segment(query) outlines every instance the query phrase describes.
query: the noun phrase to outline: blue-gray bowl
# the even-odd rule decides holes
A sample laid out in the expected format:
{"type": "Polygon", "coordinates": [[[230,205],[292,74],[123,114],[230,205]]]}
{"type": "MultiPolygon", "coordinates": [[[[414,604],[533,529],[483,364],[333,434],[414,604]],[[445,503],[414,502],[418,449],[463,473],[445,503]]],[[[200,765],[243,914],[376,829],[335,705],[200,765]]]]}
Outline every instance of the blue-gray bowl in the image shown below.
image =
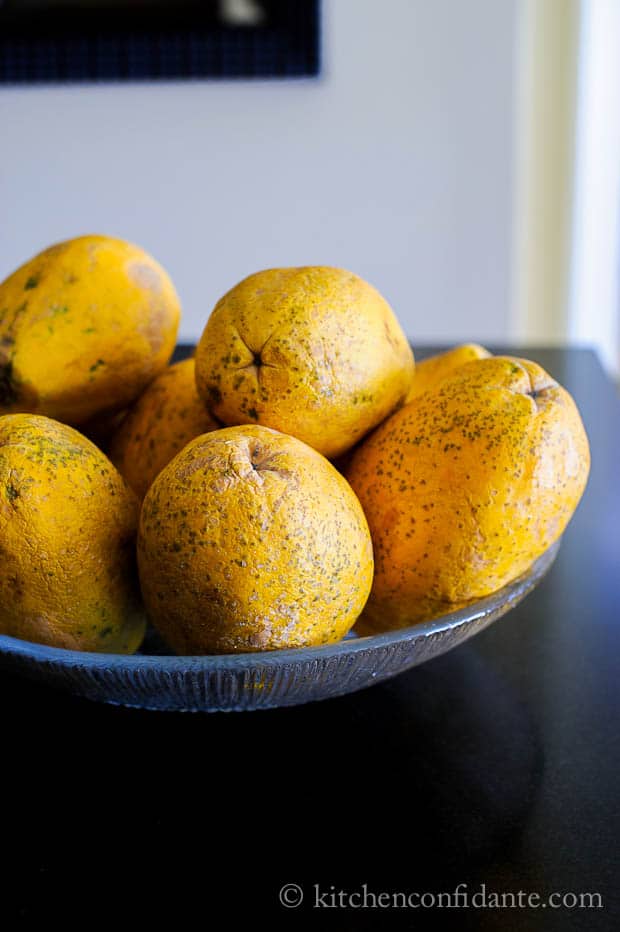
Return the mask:
{"type": "Polygon", "coordinates": [[[385,680],[455,647],[505,614],[525,597],[538,583],[553,563],[559,548],[559,542],[551,547],[518,579],[495,593],[449,614],[399,630],[366,637],[350,637],[337,643],[320,647],[218,656],[172,656],[153,653],[154,638],[147,638],[142,652],[131,656],[81,652],[49,647],[0,635],[0,667],[96,701],[154,710],[205,711],[237,711],[295,705],[350,693],[385,680]]]}

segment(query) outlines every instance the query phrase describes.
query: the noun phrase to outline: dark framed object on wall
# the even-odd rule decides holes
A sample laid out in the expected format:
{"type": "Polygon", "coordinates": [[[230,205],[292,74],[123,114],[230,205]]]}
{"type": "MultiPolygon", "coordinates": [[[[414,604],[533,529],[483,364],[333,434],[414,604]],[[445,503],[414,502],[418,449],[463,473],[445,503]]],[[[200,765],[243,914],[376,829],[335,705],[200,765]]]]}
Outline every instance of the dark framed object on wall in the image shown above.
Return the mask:
{"type": "Polygon", "coordinates": [[[217,78],[295,78],[317,76],[320,66],[319,0],[0,0],[0,83],[123,81],[217,78]]]}

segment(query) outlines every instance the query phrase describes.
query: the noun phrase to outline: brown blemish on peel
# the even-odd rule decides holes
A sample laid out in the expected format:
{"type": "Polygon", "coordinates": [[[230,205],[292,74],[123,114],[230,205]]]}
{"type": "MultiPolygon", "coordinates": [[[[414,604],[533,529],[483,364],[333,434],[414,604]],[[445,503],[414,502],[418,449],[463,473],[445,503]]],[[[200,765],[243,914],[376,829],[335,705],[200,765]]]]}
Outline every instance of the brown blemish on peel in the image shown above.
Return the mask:
{"type": "Polygon", "coordinates": [[[162,277],[157,269],[147,263],[136,261],[127,263],[126,269],[128,278],[137,286],[147,292],[146,298],[148,302],[148,317],[143,326],[142,331],[148,340],[154,353],[158,353],[162,346],[164,337],[165,325],[168,319],[169,309],[163,293],[163,284],[162,277]]]}
{"type": "Polygon", "coordinates": [[[139,287],[144,288],[159,293],[162,289],[162,282],[161,277],[157,270],[148,264],[140,262],[130,262],[127,266],[127,274],[131,281],[139,287]]]}

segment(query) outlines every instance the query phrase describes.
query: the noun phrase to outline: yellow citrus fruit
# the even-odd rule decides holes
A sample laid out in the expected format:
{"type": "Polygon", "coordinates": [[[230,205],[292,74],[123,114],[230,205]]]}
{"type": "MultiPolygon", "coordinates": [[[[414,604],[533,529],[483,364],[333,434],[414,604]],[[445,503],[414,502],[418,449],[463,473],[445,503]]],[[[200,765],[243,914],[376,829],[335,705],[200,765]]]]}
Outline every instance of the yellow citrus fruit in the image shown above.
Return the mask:
{"type": "Polygon", "coordinates": [[[410,387],[414,369],[413,353],[391,308],[375,288],[351,272],[329,267],[303,267],[266,270],[247,277],[222,297],[209,318],[196,352],[196,376],[198,391],[215,416],[226,425],[257,423],[291,434],[331,458],[345,452],[403,402],[410,387]]]}
{"type": "Polygon", "coordinates": [[[298,439],[257,425],[227,428],[195,438],[164,468],[148,491],[142,507],[138,545],[138,557],[141,587],[150,617],[172,648],[182,654],[242,652],[317,645],[339,640],[351,628],[364,606],[372,583],[373,557],[367,523],[360,504],[346,481],[324,457],[298,439]]]}
{"type": "Polygon", "coordinates": [[[193,438],[221,426],[210,414],[197,394],[193,359],[187,359],[169,367],[152,382],[134,404],[111,439],[108,452],[112,460],[138,496],[142,499],[155,478],[168,462],[193,438]]]}
{"type": "Polygon", "coordinates": [[[454,371],[467,362],[477,359],[487,358],[491,355],[488,350],[478,344],[470,343],[457,346],[447,351],[429,357],[417,362],[412,384],[406,399],[407,403],[426,391],[437,386],[443,379],[453,374],[454,371]]]}
{"type": "Polygon", "coordinates": [[[84,424],[99,415],[115,412],[129,405],[167,364],[174,348],[180,315],[179,301],[171,281],[162,267],[142,249],[123,241],[103,236],[84,236],[54,245],[24,264],[0,285],[0,414],[22,412],[42,414],[75,425],[84,424]]]}
{"type": "Polygon", "coordinates": [[[589,471],[589,444],[573,398],[534,362],[506,357],[493,357],[469,362],[433,390],[428,391],[391,416],[356,452],[346,474],[366,513],[374,544],[376,567],[373,589],[364,616],[364,625],[375,629],[397,627],[422,620],[493,592],[518,576],[562,534],[584,491],[589,471]]]}
{"type": "Polygon", "coordinates": [[[139,509],[136,497],[101,451],[74,429],[46,417],[20,414],[0,417],[0,632],[8,635],[52,646],[77,650],[131,653],[139,647],[146,627],[135,572],[135,539],[139,509]]]}

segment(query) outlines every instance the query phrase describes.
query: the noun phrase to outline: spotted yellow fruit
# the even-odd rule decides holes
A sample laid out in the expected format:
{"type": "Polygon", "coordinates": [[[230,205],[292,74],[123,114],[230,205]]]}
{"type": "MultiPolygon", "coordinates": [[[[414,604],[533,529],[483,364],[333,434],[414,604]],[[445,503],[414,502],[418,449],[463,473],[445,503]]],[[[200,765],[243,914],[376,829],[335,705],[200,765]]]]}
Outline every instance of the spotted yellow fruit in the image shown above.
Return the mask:
{"type": "Polygon", "coordinates": [[[112,460],[138,496],[142,499],[155,478],[168,462],[191,440],[199,435],[221,427],[208,411],[198,395],[195,384],[195,367],[193,359],[187,359],[169,367],[150,384],[134,405],[110,441],[108,452],[112,460]]]}
{"type": "Polygon", "coordinates": [[[428,618],[489,594],[516,578],[563,533],[585,489],[590,463],[588,441],[574,399],[539,366],[527,360],[493,357],[465,363],[454,375],[395,413],[357,450],[346,474],[366,513],[375,549],[376,570],[372,592],[364,616],[362,629],[395,628],[428,618]]]}
{"type": "Polygon", "coordinates": [[[20,414],[0,416],[0,633],[51,646],[86,651],[132,653],[141,643],[145,626],[135,572],[135,538],[138,515],[138,501],[114,467],[94,445],[74,429],[46,417],[20,414]]]}
{"type": "Polygon", "coordinates": [[[469,343],[457,346],[447,351],[429,357],[417,362],[412,383],[406,399],[407,403],[431,388],[435,388],[445,378],[452,375],[454,371],[467,362],[477,359],[488,358],[491,354],[481,344],[469,343]]]}
{"type": "Polygon", "coordinates": [[[143,503],[138,542],[138,560],[142,591],[151,619],[174,650],[183,654],[226,653],[309,646],[335,642],[346,634],[360,614],[371,588],[373,567],[372,547],[364,512],[347,482],[324,457],[297,439],[261,426],[240,426],[215,431],[192,440],[156,478],[143,503]]]}
{"type": "Polygon", "coordinates": [[[142,249],[120,240],[102,236],[84,236],[54,245],[24,264],[0,285],[0,413],[27,412],[41,414],[78,426],[102,414],[118,411],[132,403],[145,387],[166,366],[174,348],[180,315],[179,301],[171,281],[162,267],[142,249]]]}
{"type": "Polygon", "coordinates": [[[403,402],[410,387],[414,369],[413,353],[391,308],[375,288],[351,272],[329,267],[277,268],[255,273],[238,284],[218,302],[206,325],[196,353],[196,381],[200,395],[218,419],[227,425],[257,423],[291,434],[330,458],[344,453],[403,402]]]}

